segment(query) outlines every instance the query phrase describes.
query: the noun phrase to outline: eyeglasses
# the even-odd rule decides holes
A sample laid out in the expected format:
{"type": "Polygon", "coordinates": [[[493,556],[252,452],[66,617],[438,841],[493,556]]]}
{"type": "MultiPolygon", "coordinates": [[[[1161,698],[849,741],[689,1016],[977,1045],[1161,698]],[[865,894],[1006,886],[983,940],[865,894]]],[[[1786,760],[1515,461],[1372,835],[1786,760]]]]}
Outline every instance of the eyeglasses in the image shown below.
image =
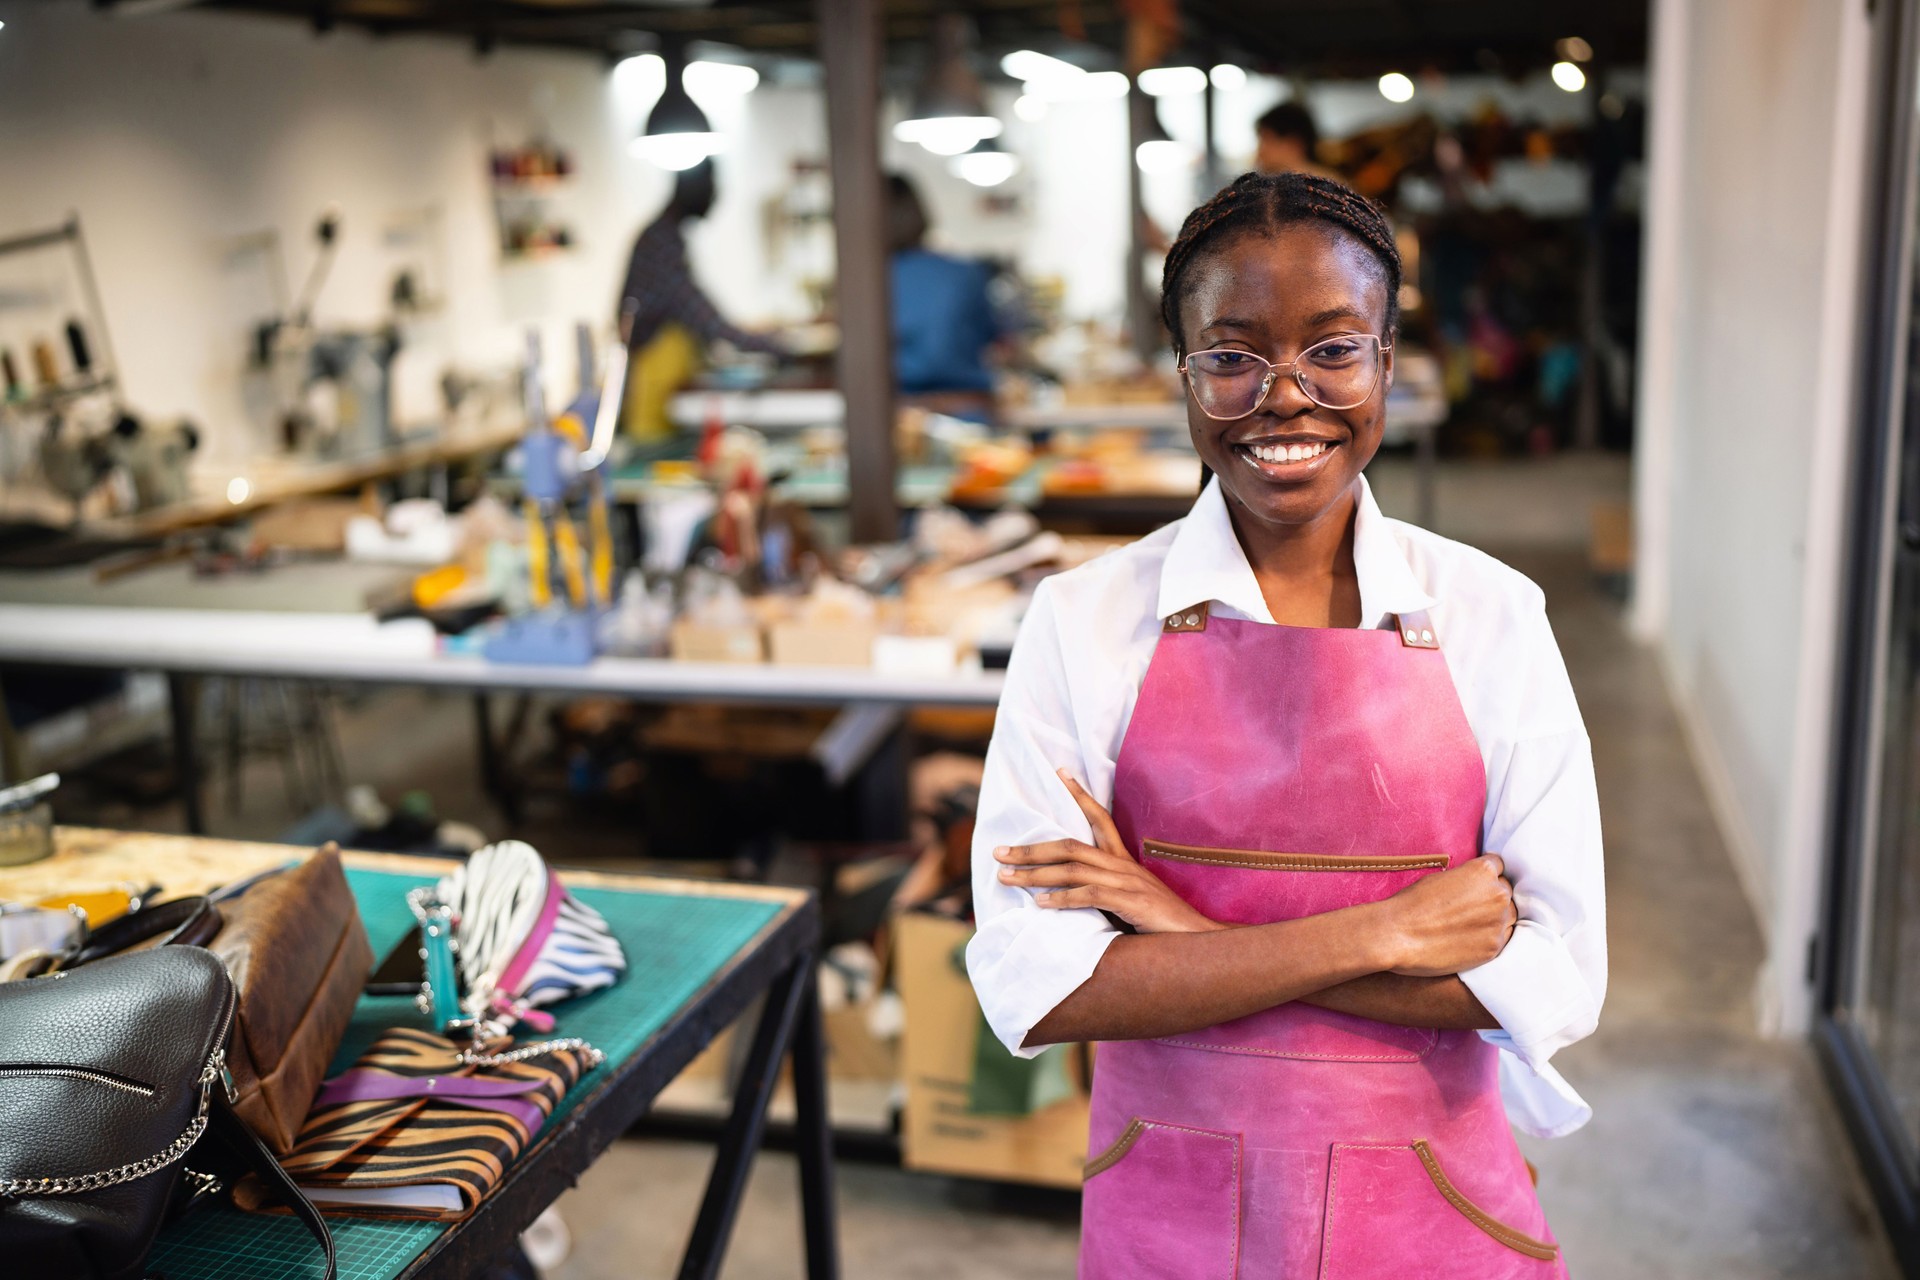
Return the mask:
{"type": "Polygon", "coordinates": [[[1353,409],[1370,399],[1380,380],[1385,354],[1393,349],[1375,334],[1332,336],[1305,349],[1292,363],[1274,364],[1250,352],[1233,349],[1215,349],[1190,353],[1179,363],[1197,404],[1207,416],[1228,422],[1251,415],[1264,403],[1282,373],[1292,376],[1308,399],[1327,410],[1353,409]]]}

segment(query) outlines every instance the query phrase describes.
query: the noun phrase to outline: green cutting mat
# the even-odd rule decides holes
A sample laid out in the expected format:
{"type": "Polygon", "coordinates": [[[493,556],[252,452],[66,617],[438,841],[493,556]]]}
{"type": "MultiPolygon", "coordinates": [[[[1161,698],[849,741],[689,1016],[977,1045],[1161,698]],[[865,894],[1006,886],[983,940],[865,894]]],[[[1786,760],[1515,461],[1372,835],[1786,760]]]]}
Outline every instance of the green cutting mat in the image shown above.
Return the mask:
{"type": "MultiPolygon", "coordinates": [[[[556,1108],[556,1119],[594,1088],[613,1065],[631,1056],[733,958],[780,911],[779,903],[739,898],[663,894],[588,887],[572,891],[606,918],[626,952],[629,970],[613,987],[555,1008],[556,1034],[583,1037],[607,1053],[608,1064],[589,1074],[556,1108]]],[[[298,1221],[286,1216],[248,1214],[225,1204],[197,1212],[164,1231],[147,1267],[170,1280],[308,1280],[323,1274],[317,1244],[298,1221]]],[[[445,1224],[337,1218],[330,1220],[337,1248],[339,1280],[393,1280],[446,1228],[445,1224]]],[[[348,872],[377,960],[390,952],[414,926],[404,900],[406,891],[428,881],[414,877],[349,868],[348,872]]],[[[362,998],[332,1068],[343,1071],[386,1027],[426,1024],[408,999],[362,998]]]]}

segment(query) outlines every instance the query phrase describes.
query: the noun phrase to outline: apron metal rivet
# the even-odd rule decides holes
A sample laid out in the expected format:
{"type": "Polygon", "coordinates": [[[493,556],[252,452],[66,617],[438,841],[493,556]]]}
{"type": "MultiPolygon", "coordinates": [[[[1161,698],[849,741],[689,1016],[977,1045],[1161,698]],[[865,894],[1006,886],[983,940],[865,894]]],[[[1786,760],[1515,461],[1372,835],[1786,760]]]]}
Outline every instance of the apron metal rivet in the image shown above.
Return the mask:
{"type": "Polygon", "coordinates": [[[1405,632],[1405,637],[1408,643],[1414,643],[1417,639],[1417,633],[1410,629],[1405,632]]]}
{"type": "Polygon", "coordinates": [[[1423,643],[1431,644],[1434,640],[1433,634],[1430,629],[1421,631],[1421,638],[1423,643]]]}
{"type": "Polygon", "coordinates": [[[1196,614],[1190,614],[1186,616],[1185,621],[1186,625],[1191,626],[1197,625],[1198,619],[1196,614]]]}

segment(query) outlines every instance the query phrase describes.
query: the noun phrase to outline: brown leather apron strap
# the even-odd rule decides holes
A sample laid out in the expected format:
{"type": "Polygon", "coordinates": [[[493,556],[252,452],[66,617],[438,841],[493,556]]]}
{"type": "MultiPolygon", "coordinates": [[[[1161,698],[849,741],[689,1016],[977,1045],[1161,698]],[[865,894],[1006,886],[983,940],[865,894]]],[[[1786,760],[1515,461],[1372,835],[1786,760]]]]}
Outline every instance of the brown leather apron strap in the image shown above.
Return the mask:
{"type": "Polygon", "coordinates": [[[1403,645],[1407,647],[1429,649],[1440,649],[1439,641],[1428,612],[1421,610],[1392,615],[1403,645]]]}
{"type": "Polygon", "coordinates": [[[1210,602],[1204,602],[1176,612],[1165,619],[1163,623],[1163,633],[1186,632],[1198,632],[1206,629],[1210,606],[1210,602]]]}

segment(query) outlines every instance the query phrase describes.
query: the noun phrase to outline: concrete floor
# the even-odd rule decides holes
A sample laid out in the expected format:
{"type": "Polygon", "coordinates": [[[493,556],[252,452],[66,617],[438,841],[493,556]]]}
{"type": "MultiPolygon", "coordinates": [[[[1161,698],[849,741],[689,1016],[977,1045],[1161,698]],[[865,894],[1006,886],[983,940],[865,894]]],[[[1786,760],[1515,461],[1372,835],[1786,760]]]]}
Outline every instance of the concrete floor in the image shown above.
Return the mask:
{"type": "MultiPolygon", "coordinates": [[[[1626,640],[1615,604],[1591,585],[1578,550],[1586,524],[1583,497],[1617,492],[1625,470],[1615,460],[1532,471],[1552,482],[1515,484],[1483,470],[1441,474],[1440,527],[1502,553],[1494,526],[1526,530],[1527,547],[1507,547],[1503,556],[1541,583],[1594,740],[1607,842],[1612,979],[1599,1033],[1555,1060],[1596,1111],[1592,1124],[1564,1140],[1524,1144],[1540,1172],[1540,1192],[1574,1274],[1587,1280],[1877,1279],[1898,1274],[1807,1046],[1759,1039],[1750,1001],[1762,944],[1693,771],[1653,658],[1626,640]]],[[[1078,1221],[1073,1197],[970,1184],[848,1162],[839,1171],[840,1224],[850,1278],[1062,1277],[1072,1275],[1078,1221]]],[[[576,1245],[549,1280],[672,1275],[700,1194],[711,1151],[685,1142],[622,1141],[559,1203],[576,1245]]],[[[369,696],[341,716],[350,780],[376,783],[390,798],[415,786],[432,792],[442,813],[497,832],[500,821],[478,794],[472,766],[471,713],[464,699],[402,691],[369,696]]],[[[791,1158],[770,1153],[756,1167],[724,1273],[730,1280],[801,1276],[795,1171],[791,1158]]],[[[288,823],[275,768],[250,768],[241,813],[213,812],[216,834],[269,837],[288,823]]],[[[536,814],[528,837],[569,858],[632,855],[631,836],[551,813],[536,814]]],[[[62,806],[62,819],[163,829],[175,823],[173,812],[88,800],[83,789],[62,806]]],[[[1390,474],[1375,483],[1390,511],[1401,504],[1405,477],[1390,474]]]]}

